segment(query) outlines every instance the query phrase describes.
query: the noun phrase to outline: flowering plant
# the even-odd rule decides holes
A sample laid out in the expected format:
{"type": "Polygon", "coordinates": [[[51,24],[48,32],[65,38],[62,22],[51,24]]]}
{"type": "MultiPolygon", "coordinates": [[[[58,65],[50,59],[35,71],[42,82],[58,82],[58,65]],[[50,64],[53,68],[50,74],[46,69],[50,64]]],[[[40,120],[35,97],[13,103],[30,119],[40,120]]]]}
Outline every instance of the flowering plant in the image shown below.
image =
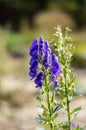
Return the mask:
{"type": "Polygon", "coordinates": [[[39,42],[38,39],[34,39],[30,48],[30,57],[31,55],[30,64],[30,69],[29,74],[32,80],[33,78],[36,85],[36,88],[40,88],[39,93],[36,98],[39,102],[40,105],[38,106],[42,109],[42,113],[41,113],[36,117],[36,121],[40,123],[43,126],[44,130],[82,130],[85,128],[81,128],[78,124],[77,126],[73,121],[77,114],[81,108],[82,107],[78,107],[72,110],[70,108],[70,103],[73,98],[73,94],[75,90],[74,81],[75,78],[74,78],[70,64],[72,59],[72,51],[74,47],[73,46],[71,38],[69,35],[70,29],[68,28],[66,28],[64,36],[63,35],[60,27],[56,27],[56,33],[54,34],[56,37],[56,41],[52,40],[51,43],[52,43],[52,47],[54,50],[54,54],[53,51],[51,49],[49,44],[48,41],[44,41],[43,37],[40,37],[39,42]],[[65,110],[67,117],[67,119],[63,122],[61,122],[61,123],[57,121],[58,117],[58,113],[61,108],[62,108],[65,110]],[[60,97],[60,101],[57,101],[58,96],[60,97]]]}

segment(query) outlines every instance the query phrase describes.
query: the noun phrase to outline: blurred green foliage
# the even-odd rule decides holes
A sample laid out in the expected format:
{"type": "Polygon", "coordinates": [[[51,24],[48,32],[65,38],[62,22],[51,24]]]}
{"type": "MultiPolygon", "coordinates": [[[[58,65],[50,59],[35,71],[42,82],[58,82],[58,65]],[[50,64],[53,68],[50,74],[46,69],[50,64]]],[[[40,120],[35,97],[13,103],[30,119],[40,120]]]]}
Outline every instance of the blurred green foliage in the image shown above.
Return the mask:
{"type": "Polygon", "coordinates": [[[11,33],[8,38],[7,41],[6,48],[11,55],[15,57],[23,57],[24,55],[24,48],[23,37],[19,34],[15,33],[11,33]]]}
{"type": "MultiPolygon", "coordinates": [[[[34,36],[36,37],[40,35],[41,31],[40,33],[40,30],[36,30],[36,32],[34,29],[34,33],[33,35],[32,31],[28,31],[28,32],[27,34],[13,33],[9,34],[8,38],[6,42],[6,48],[10,55],[12,55],[14,57],[24,57],[26,49],[31,43],[34,38],[34,36]]],[[[76,46],[75,52],[74,50],[74,55],[73,59],[72,64],[74,67],[85,68],[86,66],[86,51],[85,53],[86,49],[86,44],[84,43],[83,42],[83,38],[80,39],[82,40],[78,42],[78,40],[77,42],[78,44],[74,45],[76,46]]],[[[49,38],[47,39],[51,38],[49,36],[45,34],[44,37],[49,38]]],[[[76,40],[78,39],[77,38],[78,34],[76,37],[76,34],[74,34],[75,39],[76,40]]],[[[81,36],[82,37],[83,33],[81,36]]],[[[76,42],[75,40],[75,42],[76,44],[76,42]]],[[[85,39],[84,40],[85,42],[85,39]]]]}
{"type": "Polygon", "coordinates": [[[86,44],[84,42],[83,44],[83,40],[82,42],[75,45],[76,50],[75,48],[74,53],[74,55],[72,65],[77,68],[86,68],[86,44]]]}
{"type": "Polygon", "coordinates": [[[83,68],[86,68],[86,57],[83,56],[85,55],[79,54],[75,54],[73,58],[73,60],[72,65],[77,68],[81,68],[79,69],[83,68]]]}

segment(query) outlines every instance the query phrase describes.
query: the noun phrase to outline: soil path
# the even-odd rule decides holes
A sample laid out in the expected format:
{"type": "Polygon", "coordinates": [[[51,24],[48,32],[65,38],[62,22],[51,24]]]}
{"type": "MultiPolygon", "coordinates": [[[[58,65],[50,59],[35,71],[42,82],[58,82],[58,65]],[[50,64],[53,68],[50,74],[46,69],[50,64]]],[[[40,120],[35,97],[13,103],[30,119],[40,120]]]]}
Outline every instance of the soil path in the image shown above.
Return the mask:
{"type": "MultiPolygon", "coordinates": [[[[3,89],[13,91],[18,88],[18,87],[26,92],[28,92],[29,98],[28,102],[26,103],[21,107],[17,108],[13,108],[6,102],[1,102],[0,111],[0,130],[37,130],[38,126],[34,119],[37,114],[41,110],[36,107],[37,104],[35,100],[34,99],[35,93],[36,95],[37,90],[36,90],[33,82],[25,81],[16,79],[16,78],[9,75],[9,76],[2,77],[1,84],[3,88],[3,89]]],[[[74,121],[76,124],[80,124],[82,126],[86,125],[86,96],[80,96],[73,100],[71,104],[71,109],[76,107],[81,105],[82,109],[74,121]]],[[[83,71],[77,70],[76,69],[75,74],[78,78],[79,81],[80,79],[81,84],[83,84],[85,88],[86,86],[86,70],[81,70],[83,71]]],[[[65,112],[61,109],[59,113],[59,116],[58,121],[61,122],[66,119],[65,112]]]]}

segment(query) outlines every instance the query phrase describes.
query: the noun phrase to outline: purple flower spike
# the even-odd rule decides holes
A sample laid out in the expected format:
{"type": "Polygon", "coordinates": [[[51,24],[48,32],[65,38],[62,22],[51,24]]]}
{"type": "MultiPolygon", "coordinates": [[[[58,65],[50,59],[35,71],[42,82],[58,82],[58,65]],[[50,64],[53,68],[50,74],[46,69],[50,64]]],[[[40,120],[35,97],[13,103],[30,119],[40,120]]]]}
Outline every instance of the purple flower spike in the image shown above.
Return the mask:
{"type": "Polygon", "coordinates": [[[43,55],[45,51],[45,43],[43,37],[40,37],[39,44],[39,55],[43,55]]]}
{"type": "Polygon", "coordinates": [[[51,82],[54,82],[54,88],[58,87],[58,83],[56,79],[58,75],[61,71],[60,66],[58,62],[57,58],[55,54],[52,54],[52,58],[51,71],[51,82]]]}
{"type": "Polygon", "coordinates": [[[60,66],[58,62],[57,58],[55,54],[52,54],[52,65],[51,69],[52,75],[54,75],[58,76],[58,75],[61,71],[60,66]]]}
{"type": "Polygon", "coordinates": [[[33,57],[30,59],[30,63],[28,64],[33,65],[33,63],[37,60],[39,60],[37,58],[33,57]]]}
{"type": "Polygon", "coordinates": [[[46,41],[45,44],[46,51],[50,51],[49,52],[51,55],[51,51],[48,41],[46,41]]]}
{"type": "Polygon", "coordinates": [[[43,65],[46,67],[50,67],[51,65],[51,50],[49,45],[48,42],[45,42],[45,54],[43,62],[43,65]]]}
{"type": "Polygon", "coordinates": [[[30,48],[30,56],[35,57],[39,56],[38,55],[38,40],[36,39],[34,39],[32,43],[32,46],[30,48]]]}
{"type": "Polygon", "coordinates": [[[31,69],[29,73],[30,77],[33,77],[29,80],[31,80],[36,77],[37,74],[35,69],[33,72],[31,69]]]}
{"type": "Polygon", "coordinates": [[[44,77],[43,79],[44,76],[44,72],[42,70],[37,76],[36,80],[35,78],[36,88],[42,88],[43,82],[44,77]]]}
{"type": "Polygon", "coordinates": [[[30,70],[34,70],[33,71],[38,69],[38,60],[35,60],[32,65],[31,64],[30,70]]]}
{"type": "Polygon", "coordinates": [[[36,61],[33,61],[31,65],[29,74],[32,78],[31,79],[35,78],[37,74],[38,64],[38,60],[34,60],[36,61]]]}
{"type": "Polygon", "coordinates": [[[40,37],[39,43],[37,39],[34,39],[30,48],[30,55],[31,57],[29,65],[30,63],[30,70],[29,74],[32,80],[33,79],[35,78],[35,83],[37,88],[42,88],[44,80],[44,75],[47,76],[51,77],[51,81],[49,82],[53,82],[53,87],[56,88],[58,87],[58,84],[57,79],[56,81],[58,75],[61,71],[60,66],[58,62],[57,58],[55,54],[52,54],[48,41],[45,42],[43,38],[44,37],[40,37]],[[40,69],[40,74],[39,72],[40,69]],[[45,70],[44,72],[42,71],[45,70]]]}
{"type": "Polygon", "coordinates": [[[49,52],[47,52],[44,57],[43,64],[45,67],[50,67],[51,65],[50,56],[49,52]]]}

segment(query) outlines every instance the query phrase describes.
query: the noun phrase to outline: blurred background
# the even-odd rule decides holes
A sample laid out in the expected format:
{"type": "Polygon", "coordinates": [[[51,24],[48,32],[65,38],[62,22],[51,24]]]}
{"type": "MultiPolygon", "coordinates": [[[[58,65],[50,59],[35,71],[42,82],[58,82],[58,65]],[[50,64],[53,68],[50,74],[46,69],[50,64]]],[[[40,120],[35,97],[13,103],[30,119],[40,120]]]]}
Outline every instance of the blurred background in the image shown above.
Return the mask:
{"type": "MultiPolygon", "coordinates": [[[[79,114],[75,120],[76,124],[80,124],[82,126],[86,125],[86,112],[85,114],[86,108],[86,0],[31,0],[0,0],[0,130],[39,130],[38,124],[35,122],[34,118],[39,111],[37,107],[37,103],[34,99],[38,92],[35,88],[33,81],[31,81],[28,75],[29,67],[29,48],[33,39],[42,35],[46,39],[50,41],[52,39],[55,32],[54,27],[61,24],[63,31],[65,27],[70,27],[73,31],[70,36],[73,38],[76,48],[74,51],[74,55],[72,63],[73,70],[76,77],[76,89],[75,98],[72,103],[72,107],[80,105],[83,107],[79,114]]],[[[61,111],[61,118],[59,118],[60,122],[63,118],[65,118],[65,114],[61,111]]]]}

